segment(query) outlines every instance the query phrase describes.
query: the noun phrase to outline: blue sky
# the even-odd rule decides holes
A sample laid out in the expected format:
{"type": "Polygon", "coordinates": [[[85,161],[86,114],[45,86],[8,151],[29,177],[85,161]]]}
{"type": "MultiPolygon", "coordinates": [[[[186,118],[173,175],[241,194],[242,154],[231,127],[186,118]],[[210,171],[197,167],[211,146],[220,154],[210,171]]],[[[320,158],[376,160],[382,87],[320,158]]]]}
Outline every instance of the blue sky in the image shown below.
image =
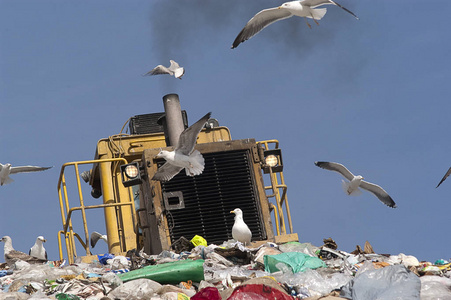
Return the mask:
{"type": "MultiPolygon", "coordinates": [[[[17,250],[28,251],[37,235],[45,235],[50,259],[57,259],[57,231],[62,228],[57,193],[57,182],[62,163],[93,159],[97,141],[117,133],[130,116],[163,111],[162,98],[167,93],[179,93],[182,108],[187,110],[190,124],[208,112],[230,129],[233,138],[278,139],[283,152],[284,171],[294,228],[302,241],[321,246],[323,238],[333,237],[342,251],[351,251],[368,240],[377,253],[414,255],[420,260],[450,259],[449,222],[451,182],[446,181],[436,190],[436,185],[450,166],[451,143],[449,137],[449,80],[451,76],[451,43],[449,37],[451,3],[447,1],[395,1],[343,0],[339,2],[360,17],[358,21],[338,7],[330,6],[319,26],[311,22],[312,30],[298,17],[275,23],[235,49],[230,49],[233,40],[249,19],[259,10],[280,5],[282,1],[267,0],[255,1],[167,1],[99,1],[0,0],[0,109],[3,125],[0,131],[0,162],[21,165],[55,166],[46,172],[14,175],[15,183],[0,187],[0,236],[10,235],[17,250]],[[341,162],[355,174],[382,186],[397,203],[398,209],[388,208],[367,191],[357,197],[348,197],[341,189],[341,175],[317,168],[314,164],[316,160],[341,162]],[[174,59],[187,69],[182,81],[168,76],[141,77],[158,64],[169,65],[169,59],[174,59]]],[[[91,230],[105,231],[101,216],[93,215],[91,230]]],[[[101,202],[90,197],[87,186],[86,204],[96,204],[101,202]]]]}

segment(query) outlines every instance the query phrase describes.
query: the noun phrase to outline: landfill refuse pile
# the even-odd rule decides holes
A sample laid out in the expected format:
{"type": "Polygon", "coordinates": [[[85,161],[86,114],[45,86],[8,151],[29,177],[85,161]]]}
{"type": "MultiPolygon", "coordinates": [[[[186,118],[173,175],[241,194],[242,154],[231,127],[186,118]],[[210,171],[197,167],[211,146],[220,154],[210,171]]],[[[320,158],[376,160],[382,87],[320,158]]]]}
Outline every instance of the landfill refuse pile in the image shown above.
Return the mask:
{"type": "Polygon", "coordinates": [[[246,299],[346,299],[361,300],[384,299],[419,299],[423,300],[442,299],[451,299],[451,262],[440,258],[435,263],[420,261],[413,256],[401,254],[396,255],[376,254],[369,243],[365,243],[364,250],[359,246],[351,253],[338,250],[335,242],[330,238],[324,240],[324,246],[316,247],[309,243],[292,242],[281,244],[267,242],[258,246],[254,243],[248,247],[239,242],[228,241],[220,245],[201,243],[187,243],[186,238],[175,244],[173,251],[164,251],[157,255],[149,255],[135,250],[128,252],[126,256],[102,255],[90,263],[77,262],[66,266],[63,261],[34,264],[18,261],[11,266],[0,264],[0,299],[153,299],[176,300],[227,299],[231,300],[246,299]]]}

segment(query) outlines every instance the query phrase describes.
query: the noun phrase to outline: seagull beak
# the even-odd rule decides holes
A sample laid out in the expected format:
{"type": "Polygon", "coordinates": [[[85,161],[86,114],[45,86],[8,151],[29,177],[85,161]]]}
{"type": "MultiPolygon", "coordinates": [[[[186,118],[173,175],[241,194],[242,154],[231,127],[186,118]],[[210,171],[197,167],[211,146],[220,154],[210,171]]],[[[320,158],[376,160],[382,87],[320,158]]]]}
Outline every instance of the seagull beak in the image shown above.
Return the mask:
{"type": "Polygon", "coordinates": [[[231,213],[235,213],[235,211],[233,210],[231,211],[229,212],[231,213]]]}
{"type": "Polygon", "coordinates": [[[281,6],[279,6],[278,9],[281,9],[281,6]]]}
{"type": "Polygon", "coordinates": [[[43,239],[43,242],[46,242],[46,239],[43,239]]]}

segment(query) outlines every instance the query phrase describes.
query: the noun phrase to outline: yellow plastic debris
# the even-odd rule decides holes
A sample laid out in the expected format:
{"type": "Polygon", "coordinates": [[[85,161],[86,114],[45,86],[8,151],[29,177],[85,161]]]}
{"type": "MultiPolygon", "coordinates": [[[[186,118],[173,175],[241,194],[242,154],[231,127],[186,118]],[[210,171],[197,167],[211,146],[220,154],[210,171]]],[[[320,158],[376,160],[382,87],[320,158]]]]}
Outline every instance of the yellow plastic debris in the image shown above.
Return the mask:
{"type": "Polygon", "coordinates": [[[207,241],[202,237],[198,235],[195,235],[191,240],[190,242],[195,246],[203,245],[203,246],[207,247],[208,245],[207,246],[207,241]]]}

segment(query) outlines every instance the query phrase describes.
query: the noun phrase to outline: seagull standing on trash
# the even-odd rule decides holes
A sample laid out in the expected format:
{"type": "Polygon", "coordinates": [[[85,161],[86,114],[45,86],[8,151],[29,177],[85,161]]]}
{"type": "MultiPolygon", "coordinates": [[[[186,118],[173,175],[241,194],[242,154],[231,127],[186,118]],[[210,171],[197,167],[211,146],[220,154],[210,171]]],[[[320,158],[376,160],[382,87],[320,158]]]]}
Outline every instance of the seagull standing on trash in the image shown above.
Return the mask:
{"type": "Polygon", "coordinates": [[[90,242],[92,248],[94,248],[97,243],[99,239],[104,240],[107,244],[108,242],[107,235],[103,235],[95,231],[91,233],[90,242]]]}
{"type": "Polygon", "coordinates": [[[33,172],[46,170],[51,168],[53,167],[49,167],[27,166],[22,166],[12,167],[12,165],[8,163],[4,165],[0,163],[0,185],[3,185],[8,184],[14,181],[14,180],[9,177],[10,174],[33,172]]]}
{"type": "Polygon", "coordinates": [[[5,261],[11,269],[13,267],[16,262],[20,260],[32,264],[43,263],[47,261],[47,260],[34,257],[20,251],[15,250],[12,245],[12,239],[8,236],[4,236],[0,241],[1,241],[5,243],[4,248],[4,253],[5,261]]]}
{"type": "Polygon", "coordinates": [[[44,242],[46,242],[46,239],[42,236],[38,236],[34,245],[30,248],[29,253],[29,255],[40,259],[47,260],[47,254],[46,250],[43,245],[44,242]]]}
{"type": "Polygon", "coordinates": [[[320,25],[317,21],[322,19],[326,13],[327,9],[325,8],[316,8],[316,7],[329,4],[338,6],[355,17],[356,19],[360,19],[353,13],[333,0],[304,0],[302,1],[292,1],[284,3],[281,6],[273,8],[265,9],[259,12],[252,18],[248,22],[237,36],[232,45],[232,49],[236,48],[241,43],[249,39],[274,22],[295,16],[304,17],[309,28],[311,27],[306,18],[310,18],[314,20],[317,25],[320,25]]]}
{"type": "Polygon", "coordinates": [[[176,78],[181,79],[185,72],[184,68],[179,66],[179,64],[173,60],[170,60],[170,66],[168,67],[162,66],[164,65],[159,65],[150,71],[145,74],[142,75],[144,76],[155,75],[168,74],[175,77],[176,78]]]}
{"type": "Polygon", "coordinates": [[[338,163],[332,162],[318,162],[318,161],[314,163],[317,166],[324,169],[334,171],[339,173],[349,181],[349,182],[342,180],[342,184],[343,188],[348,195],[357,195],[361,193],[359,187],[364,189],[374,194],[381,202],[390,207],[395,208],[397,207],[394,201],[383,188],[377,185],[363,180],[364,178],[360,175],[355,176],[343,165],[338,163]]]}
{"type": "Polygon", "coordinates": [[[241,209],[237,208],[233,210],[230,212],[235,214],[234,220],[235,220],[234,224],[232,228],[232,235],[233,239],[242,243],[245,245],[250,243],[251,241],[252,236],[252,232],[244,221],[243,218],[243,213],[241,209]]]}
{"type": "Polygon", "coordinates": [[[169,181],[184,168],[187,176],[192,176],[199,175],[203,172],[205,163],[202,155],[199,151],[194,149],[198,135],[210,117],[211,112],[209,112],[199,120],[181,133],[177,144],[174,151],[161,150],[157,155],[157,157],[163,157],[166,161],[157,171],[151,180],[165,181],[169,181]]]}

